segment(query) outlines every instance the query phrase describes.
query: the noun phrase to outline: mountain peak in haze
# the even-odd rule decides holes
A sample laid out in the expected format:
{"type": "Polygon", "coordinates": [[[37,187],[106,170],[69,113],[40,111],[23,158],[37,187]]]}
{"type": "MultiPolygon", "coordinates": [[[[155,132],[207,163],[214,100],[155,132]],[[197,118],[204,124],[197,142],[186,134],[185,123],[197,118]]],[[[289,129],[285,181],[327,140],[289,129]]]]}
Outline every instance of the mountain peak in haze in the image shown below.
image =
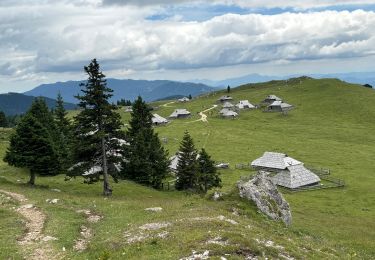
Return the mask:
{"type": "MultiPolygon", "coordinates": [[[[201,83],[181,82],[165,80],[155,80],[151,81],[145,80],[117,79],[109,78],[107,81],[107,86],[114,90],[113,95],[110,101],[114,102],[121,99],[134,100],[140,95],[146,101],[152,101],[164,98],[168,96],[186,96],[190,95],[195,96],[215,90],[213,88],[201,83]]],[[[79,101],[73,96],[80,94],[80,89],[79,84],[85,81],[68,81],[66,82],[58,82],[50,84],[44,84],[24,93],[25,94],[33,96],[43,96],[55,99],[59,91],[60,92],[65,102],[76,103],[79,101]]]]}

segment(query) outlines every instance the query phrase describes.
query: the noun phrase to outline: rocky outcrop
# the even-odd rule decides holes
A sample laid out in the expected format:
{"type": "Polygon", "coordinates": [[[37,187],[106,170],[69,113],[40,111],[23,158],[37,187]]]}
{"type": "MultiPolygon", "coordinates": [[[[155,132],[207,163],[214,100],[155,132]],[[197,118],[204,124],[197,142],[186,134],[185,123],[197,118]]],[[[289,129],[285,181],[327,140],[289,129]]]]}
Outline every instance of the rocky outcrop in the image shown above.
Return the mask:
{"type": "Polygon", "coordinates": [[[259,210],[274,220],[282,220],[286,225],[290,225],[292,221],[291,211],[289,205],[282,195],[278,190],[276,186],[267,176],[266,172],[260,171],[255,177],[248,181],[239,181],[237,184],[239,191],[241,197],[253,201],[257,206],[259,210]]]}

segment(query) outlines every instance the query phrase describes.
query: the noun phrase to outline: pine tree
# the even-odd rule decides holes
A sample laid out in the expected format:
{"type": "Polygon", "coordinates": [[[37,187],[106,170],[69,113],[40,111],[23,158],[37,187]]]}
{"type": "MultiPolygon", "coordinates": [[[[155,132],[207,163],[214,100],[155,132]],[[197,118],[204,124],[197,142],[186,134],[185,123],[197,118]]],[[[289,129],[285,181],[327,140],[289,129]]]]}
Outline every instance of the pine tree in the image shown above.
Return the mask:
{"type": "Polygon", "coordinates": [[[10,144],[5,156],[4,161],[13,166],[17,167],[28,168],[30,172],[30,177],[29,184],[34,186],[36,174],[43,175],[53,175],[58,174],[60,169],[59,158],[54,146],[54,142],[49,130],[40,122],[39,118],[37,118],[29,111],[22,119],[18,125],[15,132],[10,139],[10,144]]]}
{"type": "Polygon", "coordinates": [[[80,170],[88,170],[94,166],[101,167],[101,171],[90,177],[93,182],[99,180],[99,175],[103,174],[103,195],[108,196],[112,194],[112,190],[109,183],[109,174],[116,180],[115,171],[110,168],[121,160],[121,144],[118,140],[124,137],[121,128],[120,115],[115,111],[117,107],[109,103],[113,90],[107,87],[106,82],[105,75],[101,72],[100,67],[96,59],[93,59],[89,65],[83,68],[88,77],[86,84],[81,84],[83,95],[78,95],[79,103],[79,107],[83,109],[75,118],[74,133],[73,156],[73,160],[81,165],[80,170]]]}
{"type": "Polygon", "coordinates": [[[190,94],[189,93],[188,99],[191,100],[192,99],[192,95],[190,94]]]}
{"type": "Polygon", "coordinates": [[[230,93],[231,89],[229,85],[227,87],[227,93],[230,93]]]}
{"type": "Polygon", "coordinates": [[[198,181],[200,190],[205,193],[210,189],[214,187],[221,187],[221,180],[215,166],[215,163],[207,153],[204,148],[202,149],[199,154],[198,158],[199,168],[199,176],[198,181]]]}
{"type": "Polygon", "coordinates": [[[152,116],[150,107],[143,101],[141,97],[137,98],[132,107],[131,119],[129,123],[130,126],[127,132],[128,140],[130,144],[126,149],[126,160],[123,164],[123,169],[122,173],[124,178],[136,181],[136,182],[151,186],[155,188],[159,188],[168,171],[169,162],[168,158],[168,154],[162,146],[157,134],[154,131],[152,127],[152,116]]]}
{"type": "Polygon", "coordinates": [[[0,127],[8,127],[8,124],[6,116],[4,112],[2,111],[0,111],[0,127]]]}
{"type": "Polygon", "coordinates": [[[183,139],[180,145],[178,156],[179,158],[177,166],[176,176],[177,178],[175,186],[177,190],[186,190],[191,189],[193,190],[197,188],[198,184],[198,178],[199,166],[197,160],[197,150],[196,150],[192,139],[188,131],[185,132],[183,139]]]}
{"type": "Polygon", "coordinates": [[[57,96],[56,106],[54,112],[55,120],[58,132],[59,132],[59,136],[58,149],[60,155],[62,167],[63,170],[66,170],[68,166],[70,161],[69,154],[69,147],[71,143],[70,141],[71,139],[71,123],[69,119],[67,117],[67,113],[64,107],[64,102],[60,92],[59,92],[57,96]]]}

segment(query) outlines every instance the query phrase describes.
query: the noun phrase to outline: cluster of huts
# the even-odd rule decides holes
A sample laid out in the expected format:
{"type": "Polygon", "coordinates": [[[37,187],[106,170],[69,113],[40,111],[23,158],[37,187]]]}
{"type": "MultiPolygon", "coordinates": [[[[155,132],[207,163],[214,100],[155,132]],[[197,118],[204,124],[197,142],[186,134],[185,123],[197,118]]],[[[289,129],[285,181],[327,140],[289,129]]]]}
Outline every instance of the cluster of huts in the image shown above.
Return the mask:
{"type": "MultiPolygon", "coordinates": [[[[263,106],[265,112],[286,112],[293,108],[293,106],[285,102],[280,98],[274,95],[270,95],[265,98],[259,105],[255,105],[249,102],[249,100],[241,100],[237,103],[233,105],[233,97],[226,95],[222,95],[218,100],[221,104],[221,109],[218,113],[224,118],[236,118],[239,114],[239,110],[247,110],[256,109],[263,106]]],[[[170,119],[177,119],[190,117],[191,113],[187,109],[183,109],[179,108],[174,110],[168,119],[161,116],[157,114],[153,114],[152,121],[154,125],[164,125],[168,123],[170,119]]],[[[187,97],[184,97],[177,100],[180,104],[181,103],[189,102],[191,100],[187,97]]],[[[125,107],[125,112],[132,112],[132,107],[125,107]]]]}
{"type": "Polygon", "coordinates": [[[233,98],[227,95],[219,97],[218,101],[222,103],[222,108],[219,113],[222,117],[227,118],[233,118],[237,117],[240,110],[244,110],[255,109],[259,107],[265,107],[264,112],[286,112],[293,108],[293,106],[285,102],[280,98],[274,95],[269,95],[262,101],[260,105],[254,105],[247,100],[241,100],[235,105],[230,101],[233,101],[233,98]]]}

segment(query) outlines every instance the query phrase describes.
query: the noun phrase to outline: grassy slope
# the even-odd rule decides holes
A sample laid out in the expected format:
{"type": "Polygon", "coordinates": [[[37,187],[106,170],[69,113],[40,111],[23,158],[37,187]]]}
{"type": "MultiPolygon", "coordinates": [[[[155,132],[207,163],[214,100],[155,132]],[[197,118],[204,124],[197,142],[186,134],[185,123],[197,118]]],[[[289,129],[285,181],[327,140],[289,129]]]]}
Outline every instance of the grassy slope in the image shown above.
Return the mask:
{"type": "MultiPolygon", "coordinates": [[[[195,115],[192,119],[178,120],[165,127],[156,128],[161,137],[169,137],[167,147],[171,154],[176,151],[184,130],[189,130],[199,148],[204,146],[216,160],[228,162],[233,166],[237,163],[247,163],[258,157],[265,151],[278,151],[287,153],[307,164],[331,169],[333,176],[344,179],[348,185],[343,189],[337,189],[285,194],[292,207],[294,224],[289,230],[258,215],[252,205],[238,199],[237,195],[230,195],[222,202],[212,202],[206,199],[177,192],[159,192],[127,182],[116,183],[114,196],[107,200],[100,197],[100,185],[83,185],[79,179],[64,183],[63,177],[37,179],[38,183],[61,189],[62,193],[55,193],[46,188],[31,189],[19,184],[16,180],[27,181],[23,171],[0,164],[0,188],[22,192],[46,211],[49,217],[45,233],[59,237],[59,241],[54,242],[57,249],[66,247],[68,256],[82,258],[99,257],[107,252],[113,257],[156,259],[162,257],[173,259],[190,254],[190,250],[209,249],[216,255],[221,255],[225,252],[238,252],[246,248],[260,255],[264,252],[271,256],[277,256],[277,250],[258,245],[252,238],[270,239],[286,247],[289,254],[296,257],[323,258],[332,258],[331,253],[340,258],[346,258],[356,254],[367,259],[375,255],[374,190],[373,157],[375,150],[374,146],[375,114],[374,91],[334,80],[306,80],[301,81],[268,83],[244,86],[232,91],[231,95],[236,99],[248,99],[253,103],[259,103],[267,94],[275,94],[284,98],[287,102],[295,105],[296,109],[286,116],[258,111],[242,112],[237,120],[225,120],[218,118],[216,112],[208,116],[209,123],[191,122],[199,117],[195,113],[211,106],[222,93],[218,93],[213,96],[199,98],[188,104],[173,104],[156,112],[165,117],[178,107],[186,107],[195,115]],[[74,240],[78,235],[79,226],[84,222],[84,217],[76,214],[75,209],[90,208],[104,215],[103,221],[93,227],[96,234],[88,251],[77,254],[71,250],[74,240]],[[131,231],[139,225],[159,221],[170,221],[175,224],[169,228],[170,236],[167,240],[156,239],[133,245],[126,245],[123,235],[125,231],[131,231]],[[198,216],[213,216],[224,215],[239,222],[240,226],[218,221],[203,222],[175,221],[180,219],[198,216]],[[202,243],[218,234],[229,239],[234,246],[221,247],[202,243]],[[161,205],[165,210],[158,214],[145,213],[143,208],[161,205]],[[52,206],[44,202],[46,198],[61,198],[63,203],[52,206]],[[236,217],[229,212],[232,207],[239,208],[243,215],[236,217]]],[[[221,173],[224,183],[223,190],[231,192],[238,178],[251,173],[232,169],[221,173]]],[[[0,243],[11,246],[16,244],[0,234],[0,243]]],[[[5,216],[13,214],[5,208],[0,213],[5,216]]],[[[130,115],[122,113],[125,122],[130,115]]],[[[3,153],[6,143],[1,143],[1,148],[3,153]]]]}

